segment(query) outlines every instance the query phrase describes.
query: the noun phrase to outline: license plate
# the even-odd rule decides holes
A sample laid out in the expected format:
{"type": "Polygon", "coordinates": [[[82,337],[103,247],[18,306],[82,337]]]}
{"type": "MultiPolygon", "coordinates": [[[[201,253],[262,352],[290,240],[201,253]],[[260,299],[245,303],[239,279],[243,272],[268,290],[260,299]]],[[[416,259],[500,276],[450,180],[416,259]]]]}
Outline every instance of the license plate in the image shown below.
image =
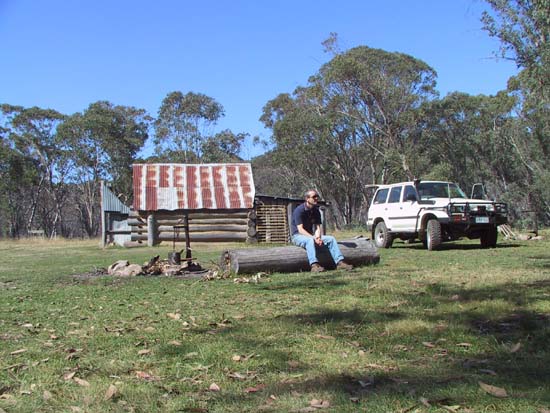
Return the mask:
{"type": "Polygon", "coordinates": [[[476,217],[475,220],[476,223],[489,223],[489,217],[476,217]]]}

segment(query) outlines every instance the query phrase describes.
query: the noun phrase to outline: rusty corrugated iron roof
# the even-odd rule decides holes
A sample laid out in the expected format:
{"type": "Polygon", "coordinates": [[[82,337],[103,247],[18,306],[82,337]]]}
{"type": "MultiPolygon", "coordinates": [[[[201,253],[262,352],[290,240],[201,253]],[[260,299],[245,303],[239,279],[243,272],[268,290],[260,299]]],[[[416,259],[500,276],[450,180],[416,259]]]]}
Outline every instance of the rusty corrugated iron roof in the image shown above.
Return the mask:
{"type": "Polygon", "coordinates": [[[255,191],[252,173],[251,165],[247,163],[232,163],[228,164],[133,164],[134,209],[145,211],[187,209],[185,210],[204,209],[248,209],[253,207],[255,191]]]}

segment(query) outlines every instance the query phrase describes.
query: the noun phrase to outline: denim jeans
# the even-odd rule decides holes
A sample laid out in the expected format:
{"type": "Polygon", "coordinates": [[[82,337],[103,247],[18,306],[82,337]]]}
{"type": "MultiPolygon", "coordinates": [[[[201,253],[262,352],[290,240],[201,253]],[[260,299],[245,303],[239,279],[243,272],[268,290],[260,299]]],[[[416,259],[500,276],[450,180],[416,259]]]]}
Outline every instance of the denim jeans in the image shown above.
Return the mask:
{"type": "MultiPolygon", "coordinates": [[[[315,243],[313,237],[305,236],[300,234],[296,234],[292,236],[292,242],[296,245],[300,247],[305,248],[310,265],[318,262],[316,255],[316,248],[318,248],[315,243]]],[[[339,248],[336,240],[333,236],[323,235],[321,238],[324,244],[328,249],[333,259],[336,264],[344,259],[344,257],[341,252],[339,248]]]]}

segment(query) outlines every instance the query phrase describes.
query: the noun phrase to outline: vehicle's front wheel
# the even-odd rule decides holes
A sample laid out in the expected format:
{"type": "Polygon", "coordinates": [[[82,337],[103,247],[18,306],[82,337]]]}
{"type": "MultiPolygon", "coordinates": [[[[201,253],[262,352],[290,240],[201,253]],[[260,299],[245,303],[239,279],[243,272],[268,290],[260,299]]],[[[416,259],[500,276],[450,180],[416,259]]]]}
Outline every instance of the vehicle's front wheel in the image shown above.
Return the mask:
{"type": "Polygon", "coordinates": [[[494,226],[489,229],[485,230],[487,231],[482,232],[480,240],[481,246],[483,248],[492,248],[496,247],[497,243],[498,232],[496,226],[494,226]]]}
{"type": "Polygon", "coordinates": [[[375,245],[379,248],[391,248],[393,241],[393,237],[389,232],[384,222],[380,221],[375,227],[374,238],[375,245]]]}
{"type": "Polygon", "coordinates": [[[430,219],[427,224],[426,237],[426,245],[427,249],[431,251],[437,249],[441,245],[442,241],[442,232],[441,225],[439,221],[435,219],[430,219]]]}

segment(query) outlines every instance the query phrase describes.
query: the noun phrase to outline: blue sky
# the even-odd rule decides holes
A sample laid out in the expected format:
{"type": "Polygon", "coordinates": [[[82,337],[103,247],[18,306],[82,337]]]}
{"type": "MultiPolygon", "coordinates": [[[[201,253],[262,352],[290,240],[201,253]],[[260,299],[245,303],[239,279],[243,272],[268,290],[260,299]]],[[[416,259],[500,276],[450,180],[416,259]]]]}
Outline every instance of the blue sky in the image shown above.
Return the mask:
{"type": "MultiPolygon", "coordinates": [[[[438,73],[438,89],[442,97],[453,90],[474,94],[493,94],[505,88],[507,79],[518,72],[513,63],[492,58],[500,43],[481,30],[480,13],[488,7],[482,0],[342,0],[338,1],[314,0],[231,0],[159,0],[153,1],[131,0],[0,0],[0,31],[2,64],[0,68],[0,103],[51,108],[66,114],[84,111],[90,103],[100,100],[146,109],[154,117],[164,97],[173,91],[202,93],[212,97],[224,106],[226,115],[216,129],[228,129],[268,138],[270,134],[258,120],[265,104],[280,93],[290,92],[306,83],[331,56],[324,53],[321,43],[332,32],[338,33],[341,49],[347,49],[361,45],[409,54],[426,62],[438,73]]],[[[241,155],[247,159],[263,152],[248,142],[241,155]]]]}

